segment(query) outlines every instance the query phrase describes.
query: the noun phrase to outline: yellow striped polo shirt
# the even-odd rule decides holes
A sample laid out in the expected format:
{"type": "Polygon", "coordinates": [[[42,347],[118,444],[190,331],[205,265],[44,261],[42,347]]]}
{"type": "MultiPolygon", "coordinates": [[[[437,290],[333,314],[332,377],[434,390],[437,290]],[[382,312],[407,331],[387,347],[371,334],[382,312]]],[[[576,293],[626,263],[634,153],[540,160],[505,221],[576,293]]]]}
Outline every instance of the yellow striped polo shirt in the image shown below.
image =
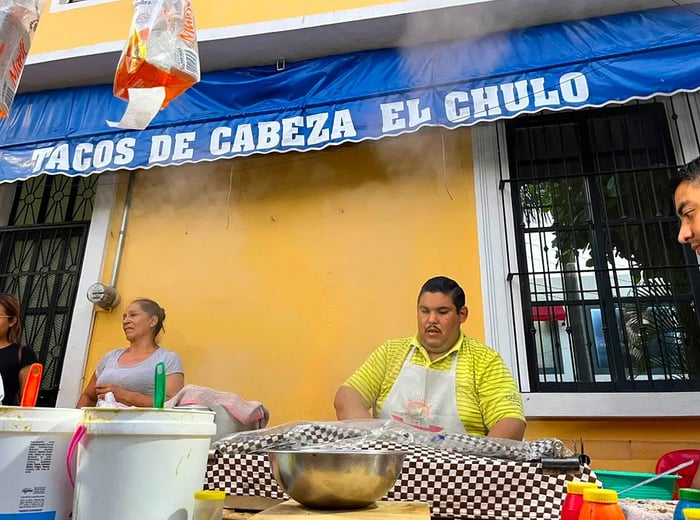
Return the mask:
{"type": "Polygon", "coordinates": [[[410,363],[436,370],[449,371],[452,367],[453,354],[458,356],[456,371],[456,400],[460,418],[467,432],[472,435],[485,435],[500,419],[509,418],[525,420],[521,397],[515,381],[499,354],[489,347],[461,333],[457,343],[440,358],[431,361],[427,352],[420,344],[417,337],[388,340],[370,355],[363,365],[342,384],[359,392],[367,409],[373,409],[377,418],[395,382],[412,346],[416,346],[410,363]]]}

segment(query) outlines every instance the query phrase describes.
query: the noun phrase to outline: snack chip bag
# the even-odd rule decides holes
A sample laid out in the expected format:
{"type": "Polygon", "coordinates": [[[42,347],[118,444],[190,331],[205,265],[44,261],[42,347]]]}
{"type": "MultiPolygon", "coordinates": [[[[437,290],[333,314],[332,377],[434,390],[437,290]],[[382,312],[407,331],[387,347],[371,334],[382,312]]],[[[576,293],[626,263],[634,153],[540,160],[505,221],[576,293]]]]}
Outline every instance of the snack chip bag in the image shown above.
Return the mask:
{"type": "Polygon", "coordinates": [[[39,20],[40,15],[46,0],[1,0],[0,5],[0,118],[7,118],[15,96],[30,48],[39,20]]]}
{"type": "Polygon", "coordinates": [[[200,80],[200,66],[193,11],[190,0],[134,0],[134,11],[130,34],[116,70],[114,85],[114,95],[122,99],[129,100],[129,89],[151,89],[162,86],[165,96],[160,108],[164,108],[174,99],[200,80]]]}

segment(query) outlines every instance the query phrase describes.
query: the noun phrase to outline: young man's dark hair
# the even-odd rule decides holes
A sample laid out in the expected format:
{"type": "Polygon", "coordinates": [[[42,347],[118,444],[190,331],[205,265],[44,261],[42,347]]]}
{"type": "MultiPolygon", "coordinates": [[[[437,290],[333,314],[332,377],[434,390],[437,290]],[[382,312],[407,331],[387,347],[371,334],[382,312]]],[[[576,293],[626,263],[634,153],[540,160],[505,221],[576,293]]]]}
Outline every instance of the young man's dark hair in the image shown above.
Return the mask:
{"type": "Polygon", "coordinates": [[[676,189],[684,182],[688,182],[700,184],[700,157],[699,157],[678,169],[678,175],[672,178],[671,187],[671,194],[675,193],[676,189]]]}
{"type": "Polygon", "coordinates": [[[427,292],[432,293],[439,293],[450,296],[458,312],[461,309],[465,306],[466,300],[464,291],[457,282],[449,278],[442,276],[438,276],[432,278],[425,282],[420,291],[418,297],[419,301],[421,295],[427,292]]]}

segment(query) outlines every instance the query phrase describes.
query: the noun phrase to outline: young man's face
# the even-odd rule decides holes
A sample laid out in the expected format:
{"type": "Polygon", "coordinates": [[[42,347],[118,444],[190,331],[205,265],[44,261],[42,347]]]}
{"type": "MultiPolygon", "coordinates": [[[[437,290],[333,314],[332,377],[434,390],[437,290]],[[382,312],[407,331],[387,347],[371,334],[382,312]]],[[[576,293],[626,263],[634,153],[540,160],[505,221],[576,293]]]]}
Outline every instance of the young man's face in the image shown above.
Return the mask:
{"type": "Polygon", "coordinates": [[[420,295],[417,312],[418,332],[421,345],[431,354],[442,354],[451,348],[456,342],[460,334],[460,325],[467,319],[467,307],[457,310],[450,296],[437,292],[426,292],[420,295]]]}
{"type": "Polygon", "coordinates": [[[689,181],[685,181],[678,186],[675,191],[675,202],[676,212],[680,220],[680,229],[678,235],[678,241],[682,244],[689,244],[696,254],[700,254],[700,184],[689,181]]]}

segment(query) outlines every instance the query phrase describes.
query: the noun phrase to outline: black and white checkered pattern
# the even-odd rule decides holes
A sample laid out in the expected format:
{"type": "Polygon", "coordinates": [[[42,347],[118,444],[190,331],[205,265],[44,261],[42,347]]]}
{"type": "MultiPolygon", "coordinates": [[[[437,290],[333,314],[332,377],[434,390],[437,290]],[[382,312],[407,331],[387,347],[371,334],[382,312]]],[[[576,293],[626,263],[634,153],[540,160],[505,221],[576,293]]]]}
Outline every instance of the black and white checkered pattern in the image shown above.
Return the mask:
{"type": "MultiPolygon", "coordinates": [[[[279,499],[288,498],[277,484],[273,476],[267,456],[258,450],[287,443],[293,447],[355,438],[354,449],[387,449],[407,452],[402,471],[394,487],[383,499],[395,501],[422,501],[430,504],[433,518],[468,520],[558,520],[566,484],[573,476],[552,476],[543,473],[538,462],[524,462],[474,456],[454,451],[395,441],[364,439],[354,430],[324,425],[303,425],[292,435],[280,434],[218,445],[215,459],[207,471],[207,487],[240,496],[260,496],[279,499]]],[[[584,466],[580,479],[595,482],[595,476],[584,466]]]]}
{"type": "Polygon", "coordinates": [[[275,448],[280,449],[291,449],[327,443],[334,443],[349,439],[356,439],[368,433],[366,431],[323,423],[310,423],[308,424],[299,424],[286,431],[276,431],[272,427],[271,433],[261,435],[255,431],[236,434],[231,441],[224,439],[214,444],[214,448],[217,452],[226,453],[243,453],[248,454],[275,448]]]}

